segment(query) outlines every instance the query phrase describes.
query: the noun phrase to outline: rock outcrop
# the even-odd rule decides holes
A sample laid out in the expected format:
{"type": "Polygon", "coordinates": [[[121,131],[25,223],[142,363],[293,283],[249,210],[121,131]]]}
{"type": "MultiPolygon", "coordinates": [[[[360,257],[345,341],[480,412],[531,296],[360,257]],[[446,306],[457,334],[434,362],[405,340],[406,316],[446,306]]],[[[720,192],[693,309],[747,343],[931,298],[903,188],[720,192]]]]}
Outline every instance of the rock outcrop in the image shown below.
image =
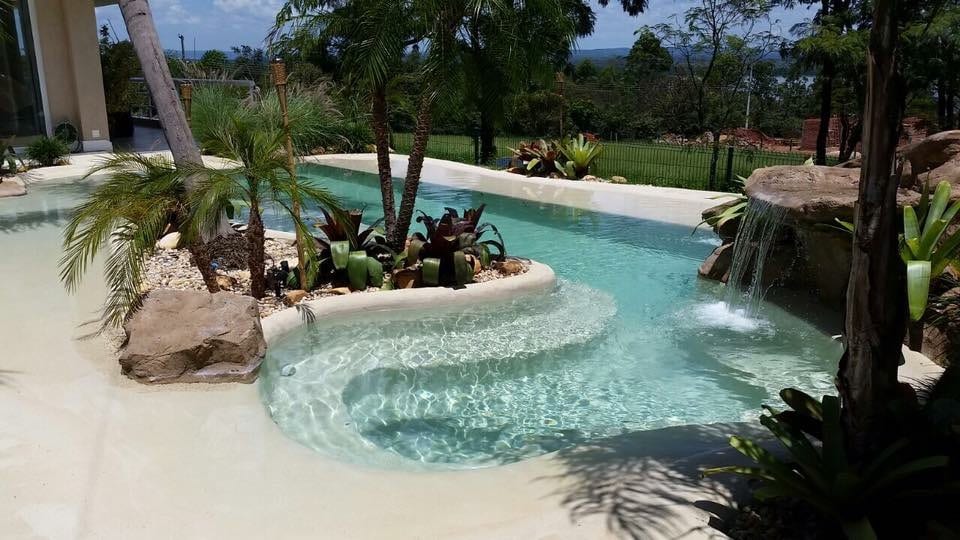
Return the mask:
{"type": "MultiPolygon", "coordinates": [[[[838,218],[848,222],[853,219],[855,206],[858,196],[860,169],[819,166],[777,166],[756,170],[746,182],[744,191],[749,197],[765,200],[787,210],[787,220],[810,224],[831,224],[838,218]]],[[[916,204],[920,198],[920,192],[904,188],[898,194],[898,203],[902,206],[906,204],[916,204]]]]}
{"type": "Polygon", "coordinates": [[[161,289],[150,292],[141,307],[124,326],[127,337],[120,354],[120,362],[123,374],[137,381],[150,384],[173,383],[197,383],[251,382],[255,380],[266,349],[256,299],[224,292],[213,294],[198,292],[161,289]]]}
{"type": "Polygon", "coordinates": [[[952,130],[935,134],[903,148],[901,154],[904,160],[910,166],[904,168],[902,184],[907,187],[916,187],[928,181],[932,187],[945,179],[954,185],[954,196],[960,196],[960,149],[960,130],[952,130]]]}
{"type": "MultiPolygon", "coordinates": [[[[773,278],[780,285],[811,290],[828,304],[839,306],[844,296],[850,265],[851,239],[850,234],[837,228],[836,220],[853,221],[858,196],[860,173],[859,163],[853,162],[837,167],[811,166],[780,166],[757,169],[746,182],[744,192],[748,197],[766,201],[785,210],[783,225],[787,233],[778,235],[777,245],[772,249],[765,268],[763,283],[768,286],[773,278]]],[[[960,131],[949,131],[937,134],[905,147],[900,152],[903,164],[898,200],[899,207],[919,203],[923,184],[934,186],[945,179],[954,185],[954,198],[960,198],[960,131]]],[[[726,281],[730,264],[724,259],[731,250],[724,247],[733,242],[740,220],[732,220],[716,231],[724,243],[705,262],[700,271],[701,276],[726,281]]],[[[731,204],[726,203],[703,212],[705,220],[716,216],[731,204]]]]}

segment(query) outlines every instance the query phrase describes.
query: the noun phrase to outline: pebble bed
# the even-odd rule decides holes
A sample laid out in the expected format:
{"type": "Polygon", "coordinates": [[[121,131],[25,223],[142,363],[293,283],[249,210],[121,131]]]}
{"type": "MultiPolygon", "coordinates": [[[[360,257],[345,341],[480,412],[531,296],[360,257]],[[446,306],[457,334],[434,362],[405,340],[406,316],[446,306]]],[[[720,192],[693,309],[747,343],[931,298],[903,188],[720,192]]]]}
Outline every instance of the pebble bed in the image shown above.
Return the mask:
{"type": "MultiPolygon", "coordinates": [[[[193,264],[189,251],[185,249],[169,250],[158,249],[145,261],[145,291],[161,288],[190,291],[207,291],[206,287],[199,273],[193,264]]],[[[243,243],[234,242],[234,246],[219,246],[213,260],[218,266],[218,274],[228,277],[232,285],[226,290],[237,294],[250,295],[251,280],[249,270],[238,267],[237,261],[242,261],[245,255],[236,251],[243,249],[243,243]]],[[[266,269],[287,260],[291,268],[296,266],[298,260],[295,246],[292,241],[271,239],[265,241],[266,269]]],[[[282,298],[277,298],[271,293],[259,301],[260,317],[264,318],[287,308],[282,298]]],[[[344,288],[329,284],[325,284],[319,288],[309,292],[303,301],[310,301],[322,298],[341,295],[347,292],[344,288]]],[[[494,269],[486,269],[476,274],[474,281],[480,283],[507,277],[494,269]]],[[[379,288],[370,287],[364,291],[354,291],[350,294],[378,292],[379,288]]],[[[523,274],[529,269],[528,265],[524,264],[523,274]]]]}

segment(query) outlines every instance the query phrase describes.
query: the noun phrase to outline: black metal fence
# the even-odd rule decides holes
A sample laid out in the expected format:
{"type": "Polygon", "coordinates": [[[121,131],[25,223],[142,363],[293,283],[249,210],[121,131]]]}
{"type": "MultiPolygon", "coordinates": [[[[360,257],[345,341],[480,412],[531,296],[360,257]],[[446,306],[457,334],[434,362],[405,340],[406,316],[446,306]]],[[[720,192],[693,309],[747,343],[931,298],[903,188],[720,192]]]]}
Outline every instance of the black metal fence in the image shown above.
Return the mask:
{"type": "MultiPolygon", "coordinates": [[[[809,158],[808,154],[772,151],[723,145],[717,148],[710,145],[642,142],[603,141],[604,150],[591,169],[591,174],[608,179],[614,176],[622,176],[631,183],[719,191],[735,190],[737,176],[748,177],[755,169],[778,165],[801,165],[809,158]]],[[[480,164],[479,139],[466,135],[433,134],[429,139],[426,156],[471,164],[480,164]]],[[[516,148],[521,142],[536,139],[531,137],[499,136],[495,138],[496,159],[484,165],[503,169],[510,166],[511,148],[516,148]]],[[[397,152],[408,153],[412,148],[413,136],[407,133],[393,133],[391,145],[397,152]]]]}

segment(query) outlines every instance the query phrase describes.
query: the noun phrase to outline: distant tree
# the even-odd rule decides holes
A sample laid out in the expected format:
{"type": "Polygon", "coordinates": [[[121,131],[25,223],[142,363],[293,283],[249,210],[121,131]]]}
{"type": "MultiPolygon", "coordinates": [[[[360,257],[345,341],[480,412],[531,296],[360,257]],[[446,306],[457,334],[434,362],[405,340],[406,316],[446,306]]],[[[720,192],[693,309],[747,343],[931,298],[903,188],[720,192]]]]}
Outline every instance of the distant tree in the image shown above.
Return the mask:
{"type": "Polygon", "coordinates": [[[265,50],[261,48],[256,48],[246,45],[230,47],[235,56],[233,61],[235,76],[239,79],[243,79],[250,80],[262,85],[261,83],[269,83],[264,78],[269,76],[267,69],[268,58],[265,50]]]}
{"type": "Polygon", "coordinates": [[[660,38],[649,28],[644,27],[636,31],[637,38],[625,60],[624,73],[626,81],[630,84],[637,84],[668,72],[673,65],[673,59],[669,52],[662,45],[660,38]]]}
{"type": "Polygon", "coordinates": [[[923,100],[929,96],[933,96],[933,115],[940,130],[956,129],[958,125],[957,107],[960,90],[960,4],[954,0],[947,3],[941,8],[932,12],[934,16],[928,24],[921,21],[917,24],[913,24],[904,30],[903,49],[904,73],[913,98],[917,100],[923,100]]]}
{"type": "Polygon", "coordinates": [[[773,32],[770,11],[773,5],[763,0],[702,0],[699,4],[687,10],[682,19],[676,16],[673,22],[656,25],[655,31],[665,43],[676,51],[682,59],[678,72],[678,91],[687,99],[696,116],[695,131],[711,133],[713,141],[713,155],[710,168],[710,178],[715,179],[719,154],[719,140],[722,131],[740,123],[744,119],[745,103],[744,96],[751,69],[781,47],[783,39],[773,32]]]}
{"type": "MultiPolygon", "coordinates": [[[[816,146],[815,163],[825,165],[830,123],[834,115],[833,110],[835,87],[844,81],[851,83],[853,77],[863,77],[862,61],[867,49],[866,31],[857,29],[866,26],[857,16],[859,7],[854,0],[821,0],[820,7],[812,21],[796,25],[792,30],[799,37],[790,48],[789,53],[796,61],[800,72],[817,69],[817,89],[820,96],[819,111],[819,126],[816,146]]],[[[817,0],[807,0],[803,3],[816,3],[817,0]]]]}
{"type": "Polygon", "coordinates": [[[593,62],[589,59],[584,59],[577,64],[574,70],[574,78],[576,82],[588,82],[594,80],[598,76],[599,71],[593,62]]]}
{"type": "Polygon", "coordinates": [[[497,126],[503,124],[505,111],[511,95],[538,86],[552,85],[556,71],[566,64],[575,36],[584,36],[593,32],[595,16],[589,3],[582,0],[560,0],[558,9],[543,9],[544,5],[538,2],[505,3],[512,12],[506,20],[510,27],[505,27],[503,20],[496,20],[489,11],[472,11],[464,28],[465,32],[461,39],[463,70],[463,104],[477,113],[480,143],[480,157],[482,162],[488,162],[495,154],[494,138],[497,126]],[[571,23],[574,29],[573,35],[568,31],[571,23]]]}
{"type": "Polygon", "coordinates": [[[227,66],[229,61],[226,53],[219,50],[206,50],[198,61],[199,67],[205,71],[224,70],[227,66]]]}

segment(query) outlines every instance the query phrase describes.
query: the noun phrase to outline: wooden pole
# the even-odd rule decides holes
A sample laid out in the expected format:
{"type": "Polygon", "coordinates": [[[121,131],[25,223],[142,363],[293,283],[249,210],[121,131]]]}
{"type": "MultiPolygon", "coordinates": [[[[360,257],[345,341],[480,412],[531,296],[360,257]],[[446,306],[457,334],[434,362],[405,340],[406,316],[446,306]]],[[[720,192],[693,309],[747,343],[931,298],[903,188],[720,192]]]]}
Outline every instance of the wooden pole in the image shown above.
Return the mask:
{"type": "Polygon", "coordinates": [[[292,185],[292,210],[295,220],[296,245],[298,257],[298,275],[301,289],[309,291],[310,287],[307,277],[304,241],[299,225],[301,218],[301,208],[297,186],[297,173],[288,112],[287,95],[287,75],[284,61],[277,59],[271,62],[271,72],[277,92],[282,115],[282,120],[286,143],[287,165],[292,185]]]}
{"type": "Polygon", "coordinates": [[[180,85],[180,93],[183,104],[186,119],[188,126],[192,123],[192,96],[193,86],[191,82],[186,82],[180,85]]]}

